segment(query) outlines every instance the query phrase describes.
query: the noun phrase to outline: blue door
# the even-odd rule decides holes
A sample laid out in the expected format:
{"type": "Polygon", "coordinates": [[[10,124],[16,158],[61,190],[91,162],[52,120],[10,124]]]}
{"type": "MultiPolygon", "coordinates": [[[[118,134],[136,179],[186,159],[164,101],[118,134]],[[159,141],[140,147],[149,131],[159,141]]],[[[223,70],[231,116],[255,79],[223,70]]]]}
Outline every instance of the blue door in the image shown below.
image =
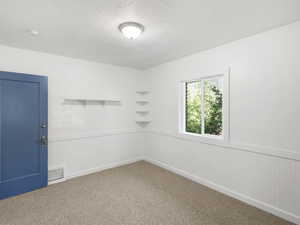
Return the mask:
{"type": "Polygon", "coordinates": [[[24,74],[5,72],[0,72],[0,199],[5,198],[23,193],[47,186],[47,132],[47,77],[24,74]]]}

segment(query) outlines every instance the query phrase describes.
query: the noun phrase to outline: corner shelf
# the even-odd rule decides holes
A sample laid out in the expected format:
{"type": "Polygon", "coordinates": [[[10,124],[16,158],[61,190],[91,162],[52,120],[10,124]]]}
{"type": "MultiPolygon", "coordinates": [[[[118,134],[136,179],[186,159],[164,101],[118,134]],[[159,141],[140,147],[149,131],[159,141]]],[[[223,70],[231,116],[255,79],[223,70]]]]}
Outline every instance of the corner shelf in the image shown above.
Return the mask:
{"type": "Polygon", "coordinates": [[[143,110],[143,109],[138,110],[140,109],[136,110],[136,113],[149,113],[151,111],[147,110],[143,110]]]}
{"type": "Polygon", "coordinates": [[[138,94],[144,95],[149,93],[149,91],[136,91],[137,95],[138,94]]]}
{"type": "Polygon", "coordinates": [[[137,100],[136,103],[142,104],[146,104],[150,102],[146,100],[137,100]]]}
{"type": "Polygon", "coordinates": [[[150,123],[152,121],[150,120],[136,120],[137,123],[150,123]]]}
{"type": "Polygon", "coordinates": [[[138,90],[140,91],[136,91],[136,102],[137,106],[136,113],[136,123],[143,127],[144,127],[152,121],[150,120],[149,117],[150,110],[149,112],[148,106],[150,102],[148,99],[148,95],[150,92],[146,90],[138,90]]]}

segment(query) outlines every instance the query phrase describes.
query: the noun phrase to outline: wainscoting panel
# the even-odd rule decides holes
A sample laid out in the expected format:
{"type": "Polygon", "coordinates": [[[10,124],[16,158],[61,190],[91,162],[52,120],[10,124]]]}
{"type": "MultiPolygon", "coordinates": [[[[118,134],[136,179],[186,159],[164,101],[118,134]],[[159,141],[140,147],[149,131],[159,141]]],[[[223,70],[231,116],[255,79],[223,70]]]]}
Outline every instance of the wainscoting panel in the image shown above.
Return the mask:
{"type": "Polygon", "coordinates": [[[144,154],[143,148],[144,134],[131,130],[124,130],[122,131],[114,131],[103,133],[95,133],[87,135],[72,135],[61,137],[50,137],[49,148],[49,168],[56,168],[60,166],[64,166],[66,179],[98,171],[128,162],[136,161],[136,159],[141,158],[144,154]]]}
{"type": "Polygon", "coordinates": [[[296,223],[300,224],[300,213],[299,209],[300,203],[299,192],[300,194],[299,177],[299,161],[295,160],[261,154],[252,152],[240,151],[228,148],[224,149],[219,146],[205,144],[188,140],[180,139],[174,137],[156,133],[149,132],[146,136],[147,145],[146,158],[150,161],[174,172],[236,198],[276,215],[296,223]]]}

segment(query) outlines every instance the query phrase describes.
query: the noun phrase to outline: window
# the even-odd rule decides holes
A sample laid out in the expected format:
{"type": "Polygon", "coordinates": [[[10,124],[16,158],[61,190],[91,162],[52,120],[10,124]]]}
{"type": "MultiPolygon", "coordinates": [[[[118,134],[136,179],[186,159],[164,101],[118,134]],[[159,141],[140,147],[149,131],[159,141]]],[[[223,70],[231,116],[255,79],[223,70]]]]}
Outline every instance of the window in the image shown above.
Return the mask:
{"type": "Polygon", "coordinates": [[[224,113],[226,113],[225,108],[226,100],[224,93],[225,80],[223,75],[214,76],[197,80],[187,81],[183,82],[183,99],[182,120],[182,129],[183,133],[190,134],[194,134],[205,137],[211,137],[224,138],[225,136],[224,132],[226,131],[225,126],[226,126],[224,113]]]}

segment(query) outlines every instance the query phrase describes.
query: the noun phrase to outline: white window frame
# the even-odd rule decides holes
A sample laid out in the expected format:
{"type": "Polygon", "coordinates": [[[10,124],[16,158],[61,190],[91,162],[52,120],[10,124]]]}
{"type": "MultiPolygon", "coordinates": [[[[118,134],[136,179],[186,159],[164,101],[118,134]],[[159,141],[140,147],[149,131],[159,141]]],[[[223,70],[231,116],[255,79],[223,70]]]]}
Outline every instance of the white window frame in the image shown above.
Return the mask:
{"type": "MultiPolygon", "coordinates": [[[[230,73],[230,70],[222,73],[216,73],[215,75],[205,76],[201,76],[195,79],[184,80],[180,82],[180,88],[179,121],[179,134],[184,136],[190,138],[206,141],[229,142],[230,136],[230,119],[229,115],[230,111],[229,103],[230,83],[229,77],[230,73]],[[185,90],[187,82],[210,80],[214,79],[222,76],[223,80],[223,96],[222,119],[222,128],[223,128],[221,136],[205,134],[201,134],[186,132],[186,90],[185,90]]],[[[203,86],[201,87],[202,93],[202,102],[204,102],[204,90],[203,86]]],[[[202,121],[201,126],[202,124],[202,130],[204,129],[204,125],[203,121],[202,121]]],[[[201,85],[205,84],[201,81],[201,85]]],[[[201,105],[204,107],[204,104],[201,105]]],[[[202,120],[204,119],[202,116],[202,120]]]]}

